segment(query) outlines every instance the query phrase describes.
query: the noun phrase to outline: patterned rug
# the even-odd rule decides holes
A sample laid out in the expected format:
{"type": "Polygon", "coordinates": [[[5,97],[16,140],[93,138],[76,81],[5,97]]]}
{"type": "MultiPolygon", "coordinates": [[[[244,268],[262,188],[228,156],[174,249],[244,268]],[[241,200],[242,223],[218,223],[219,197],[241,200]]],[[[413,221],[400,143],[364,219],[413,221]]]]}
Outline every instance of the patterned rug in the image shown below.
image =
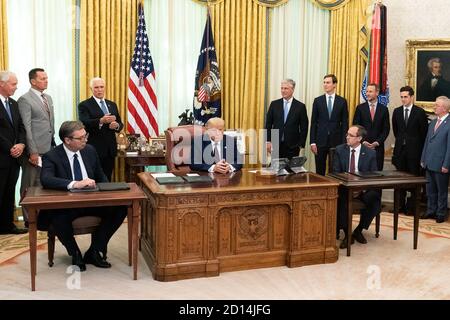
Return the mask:
{"type": "MultiPolygon", "coordinates": [[[[21,235],[0,235],[0,266],[14,262],[14,258],[24,253],[29,251],[29,239],[28,234],[23,234],[21,235]]],[[[427,236],[434,237],[440,237],[450,239],[450,223],[448,222],[437,224],[434,220],[430,219],[422,220],[421,218],[419,225],[419,232],[427,236]]],[[[414,220],[412,216],[399,215],[399,226],[398,224],[399,231],[404,230],[410,231],[413,230],[413,226],[414,220]]],[[[393,213],[383,212],[381,215],[381,225],[388,227],[393,228],[393,213]]],[[[38,232],[37,241],[38,250],[42,250],[46,249],[47,237],[47,232],[38,232]]],[[[359,221],[359,216],[355,215],[353,221],[359,221]]]]}
{"type": "MultiPolygon", "coordinates": [[[[19,235],[0,235],[0,266],[9,262],[14,258],[25,252],[29,252],[29,238],[28,234],[21,234],[19,235]]],[[[47,237],[47,233],[38,231],[37,238],[37,245],[38,250],[46,247],[47,237]]]]}
{"type": "MultiPolygon", "coordinates": [[[[438,224],[432,219],[420,219],[419,224],[419,232],[425,235],[432,237],[440,237],[450,239],[450,221],[438,224]]],[[[400,213],[399,217],[398,228],[399,231],[403,230],[412,231],[414,226],[414,216],[406,216],[400,213]]],[[[393,222],[394,218],[393,213],[387,212],[381,212],[381,225],[387,227],[393,228],[393,222]]],[[[359,221],[359,216],[355,215],[352,221],[359,221]]],[[[375,225],[375,219],[372,224],[375,225]]]]}

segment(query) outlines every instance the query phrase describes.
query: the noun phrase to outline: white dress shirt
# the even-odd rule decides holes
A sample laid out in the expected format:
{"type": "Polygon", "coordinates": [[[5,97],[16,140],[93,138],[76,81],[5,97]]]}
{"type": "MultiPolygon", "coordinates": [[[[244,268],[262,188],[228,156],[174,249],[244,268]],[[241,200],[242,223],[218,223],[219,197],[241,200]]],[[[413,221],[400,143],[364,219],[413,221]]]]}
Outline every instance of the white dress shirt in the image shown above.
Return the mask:
{"type": "MultiPolygon", "coordinates": [[[[74,171],[73,166],[74,158],[74,154],[78,154],[78,159],[81,169],[83,179],[89,178],[82,158],[80,151],[74,152],[70,150],[63,144],[64,149],[69,160],[70,166],[71,167],[72,179],[74,176],[74,171]]],[[[73,180],[67,187],[68,190],[72,189],[74,184],[78,181],[73,180]]]]}

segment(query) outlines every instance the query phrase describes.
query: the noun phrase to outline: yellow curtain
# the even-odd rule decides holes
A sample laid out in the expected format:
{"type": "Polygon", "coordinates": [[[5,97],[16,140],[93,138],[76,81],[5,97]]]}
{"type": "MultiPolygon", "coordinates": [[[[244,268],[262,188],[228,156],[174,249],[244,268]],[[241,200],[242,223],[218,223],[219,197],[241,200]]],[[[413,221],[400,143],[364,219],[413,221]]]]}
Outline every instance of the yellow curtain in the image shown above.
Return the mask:
{"type": "Polygon", "coordinates": [[[247,129],[254,128],[258,129],[263,128],[265,83],[266,73],[265,65],[266,53],[266,40],[267,8],[253,1],[225,0],[210,6],[212,16],[214,40],[218,56],[222,87],[222,112],[228,128],[236,128],[247,129]]]}
{"type": "Polygon", "coordinates": [[[7,18],[7,0],[0,0],[0,20],[1,18],[0,27],[0,70],[7,70],[8,68],[8,41],[7,18]]]}
{"type": "MultiPolygon", "coordinates": [[[[96,1],[86,0],[81,0],[80,11],[80,84],[80,99],[84,100],[90,96],[89,81],[92,77],[103,77],[106,82],[106,97],[116,102],[118,106],[120,115],[126,128],[126,114],[127,92],[130,64],[134,45],[134,41],[137,25],[137,12],[139,0],[100,0],[96,1]]],[[[117,160],[113,179],[118,180],[124,180],[123,162],[119,165],[117,160]]]]}
{"type": "Polygon", "coordinates": [[[364,31],[367,16],[366,11],[370,0],[353,0],[336,10],[331,11],[330,36],[329,72],[334,74],[338,77],[337,93],[347,98],[349,109],[349,121],[352,121],[355,109],[360,100],[360,91],[365,69],[365,59],[363,51],[367,41],[367,37],[364,31]]]}

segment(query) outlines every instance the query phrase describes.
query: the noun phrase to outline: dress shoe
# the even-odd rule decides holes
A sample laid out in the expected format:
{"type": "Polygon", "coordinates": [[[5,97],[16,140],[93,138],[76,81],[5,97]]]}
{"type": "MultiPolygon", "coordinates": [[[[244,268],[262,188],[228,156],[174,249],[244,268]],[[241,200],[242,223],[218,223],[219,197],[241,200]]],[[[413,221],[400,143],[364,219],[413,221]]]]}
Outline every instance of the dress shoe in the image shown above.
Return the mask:
{"type": "Polygon", "coordinates": [[[367,241],[363,235],[362,232],[357,229],[355,229],[352,234],[352,239],[354,239],[358,242],[362,244],[366,244],[367,242],[367,241]]]}
{"type": "Polygon", "coordinates": [[[92,264],[100,268],[110,268],[111,264],[110,263],[106,261],[106,257],[102,257],[99,251],[90,248],[85,254],[84,258],[84,262],[87,264],[92,264]]]}
{"type": "MultiPolygon", "coordinates": [[[[339,248],[342,249],[346,249],[347,247],[347,237],[343,237],[345,238],[341,241],[339,248]]],[[[352,236],[351,243],[352,244],[354,244],[354,240],[352,236]]]]}
{"type": "Polygon", "coordinates": [[[436,219],[437,217],[436,215],[431,213],[429,214],[426,213],[422,215],[421,214],[420,219],[436,219]]]}
{"type": "Polygon", "coordinates": [[[442,223],[446,221],[447,220],[447,216],[445,215],[440,215],[436,217],[436,223],[442,223]]]}
{"type": "Polygon", "coordinates": [[[13,228],[6,230],[0,230],[0,234],[24,234],[28,232],[28,230],[29,229],[19,228],[15,226],[13,228]]]}
{"type": "Polygon", "coordinates": [[[83,260],[81,252],[77,251],[73,256],[72,254],[72,265],[75,265],[79,267],[80,272],[82,272],[86,270],[86,266],[83,260]]]}

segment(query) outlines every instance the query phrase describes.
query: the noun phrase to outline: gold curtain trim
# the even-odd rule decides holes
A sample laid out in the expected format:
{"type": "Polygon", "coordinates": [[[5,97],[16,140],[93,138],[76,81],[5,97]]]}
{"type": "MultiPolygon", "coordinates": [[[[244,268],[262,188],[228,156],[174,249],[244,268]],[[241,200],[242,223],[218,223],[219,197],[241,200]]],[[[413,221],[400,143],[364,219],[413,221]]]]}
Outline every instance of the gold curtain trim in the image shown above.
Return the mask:
{"type": "Polygon", "coordinates": [[[314,4],[315,4],[321,8],[323,9],[330,10],[336,10],[346,5],[350,0],[312,0],[314,4]]]}
{"type": "MultiPolygon", "coordinates": [[[[253,0],[253,2],[259,5],[267,7],[276,7],[284,4],[288,2],[290,0],[253,0]]],[[[224,1],[225,0],[191,0],[193,1],[200,4],[205,5],[210,4],[215,5],[220,3],[224,1]]]]}
{"type": "Polygon", "coordinates": [[[225,0],[191,0],[193,1],[200,4],[205,5],[211,4],[215,5],[220,3],[224,1],[225,0]]]}

